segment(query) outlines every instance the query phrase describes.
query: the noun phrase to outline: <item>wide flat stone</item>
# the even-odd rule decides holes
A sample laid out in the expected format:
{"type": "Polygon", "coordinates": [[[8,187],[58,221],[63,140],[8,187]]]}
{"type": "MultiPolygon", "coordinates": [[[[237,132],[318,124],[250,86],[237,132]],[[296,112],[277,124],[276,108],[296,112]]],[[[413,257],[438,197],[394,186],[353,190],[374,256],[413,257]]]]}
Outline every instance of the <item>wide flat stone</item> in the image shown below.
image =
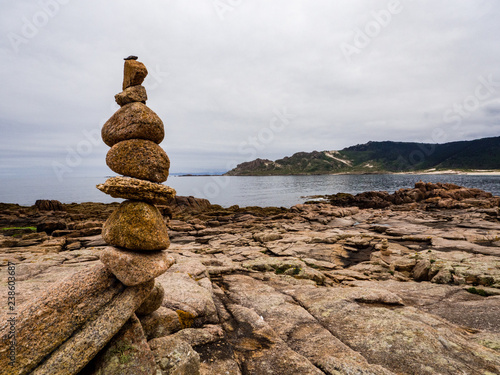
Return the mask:
{"type": "MultiPolygon", "coordinates": [[[[171,265],[175,263],[175,260],[162,251],[154,252],[135,252],[122,250],[114,247],[106,247],[100,254],[100,259],[108,268],[124,285],[131,286],[138,285],[158,277],[170,268],[171,265]]],[[[158,307],[162,304],[160,303],[158,307]]]]}
{"type": "Polygon", "coordinates": [[[154,142],[148,140],[136,139],[132,139],[116,143],[108,152],[106,158],[106,163],[110,169],[117,173],[122,175],[159,183],[166,181],[169,173],[170,161],[164,150],[154,142]]]}
{"type": "Polygon", "coordinates": [[[107,244],[125,248],[130,250],[149,251],[155,251],[167,249],[170,244],[167,227],[162,216],[157,208],[153,205],[145,202],[133,201],[124,201],[120,205],[110,216],[103,226],[102,235],[107,244]]]}
{"type": "Polygon", "coordinates": [[[97,185],[97,188],[101,191],[115,198],[120,198],[143,201],[155,204],[167,204],[175,198],[176,192],[173,188],[161,184],[129,177],[124,177],[121,176],[108,178],[105,183],[97,185]]]}
{"type": "MultiPolygon", "coordinates": [[[[140,139],[149,140],[158,144],[164,139],[164,126],[162,121],[157,114],[144,104],[139,102],[135,102],[125,105],[113,114],[107,122],[103,126],[101,133],[103,141],[110,147],[121,141],[132,139],[140,139]]],[[[136,87],[143,87],[141,86],[134,86],[126,90],[132,90],[136,87]]]]}

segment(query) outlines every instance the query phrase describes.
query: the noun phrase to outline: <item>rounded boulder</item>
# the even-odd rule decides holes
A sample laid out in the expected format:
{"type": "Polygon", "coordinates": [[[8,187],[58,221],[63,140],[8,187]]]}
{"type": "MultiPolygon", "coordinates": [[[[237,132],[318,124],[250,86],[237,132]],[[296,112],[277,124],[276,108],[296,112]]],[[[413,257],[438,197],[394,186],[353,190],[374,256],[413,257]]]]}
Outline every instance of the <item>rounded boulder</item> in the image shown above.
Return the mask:
{"type": "Polygon", "coordinates": [[[106,163],[110,169],[119,174],[130,177],[161,183],[167,180],[169,172],[170,161],[167,155],[163,149],[155,143],[151,141],[139,139],[133,139],[120,142],[114,145],[108,152],[106,158],[106,163]]]}
{"type": "Polygon", "coordinates": [[[162,304],[165,292],[163,286],[158,282],[156,282],[154,287],[150,294],[136,311],[136,314],[142,316],[150,314],[157,310],[162,304]]]}
{"type": "Polygon", "coordinates": [[[167,227],[162,216],[157,208],[153,205],[148,203],[137,201],[124,201],[120,205],[110,216],[102,228],[102,237],[107,244],[125,248],[130,250],[145,251],[154,251],[167,249],[170,244],[167,227]]]}
{"type": "Polygon", "coordinates": [[[125,105],[118,110],[104,125],[101,132],[102,138],[105,144],[111,147],[119,142],[132,139],[138,139],[149,140],[157,144],[161,143],[164,138],[164,127],[163,123],[157,114],[144,104],[140,102],[134,102],[125,105]]]}

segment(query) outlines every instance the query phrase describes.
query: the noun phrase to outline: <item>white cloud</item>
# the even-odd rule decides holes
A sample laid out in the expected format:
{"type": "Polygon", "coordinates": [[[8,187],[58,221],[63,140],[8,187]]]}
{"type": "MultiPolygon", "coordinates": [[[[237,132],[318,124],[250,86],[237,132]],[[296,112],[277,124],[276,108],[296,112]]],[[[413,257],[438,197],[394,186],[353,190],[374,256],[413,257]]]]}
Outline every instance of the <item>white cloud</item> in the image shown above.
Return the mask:
{"type": "MultiPolygon", "coordinates": [[[[351,1],[347,2],[291,0],[226,2],[233,7],[220,18],[212,0],[170,1],[106,1],[45,0],[41,2],[7,2],[2,5],[0,36],[2,87],[0,91],[0,169],[22,174],[28,171],[27,164],[50,168],[52,162],[64,162],[68,147],[75,148],[84,138],[81,131],[97,129],[117,108],[112,98],[121,88],[123,57],[136,53],[151,72],[145,83],[149,97],[148,105],[164,120],[167,136],[162,145],[172,160],[172,172],[224,170],[229,160],[244,161],[246,156],[238,151],[240,145],[269,125],[274,110],[285,107],[297,117],[270,142],[257,150],[259,157],[273,159],[304,150],[338,149],[370,140],[430,141],[433,129],[450,125],[443,122],[443,114],[456,103],[460,103],[476,89],[479,76],[493,75],[500,82],[498,39],[500,7],[495,1],[401,1],[402,10],[391,18],[359,53],[347,61],[340,47],[344,43],[352,43],[357,29],[363,30],[375,19],[373,14],[388,8],[389,1],[351,1]],[[34,19],[44,9],[40,4],[60,4],[43,26],[37,27],[29,39],[23,32],[34,19]],[[13,33],[25,39],[16,53],[10,41],[13,33]]],[[[449,141],[497,135],[498,105],[483,106],[463,121],[463,132],[447,131],[449,141]]],[[[104,157],[106,147],[102,144],[86,156],[74,173],[106,172],[104,157]]],[[[490,98],[499,98],[500,88],[490,98]]]]}

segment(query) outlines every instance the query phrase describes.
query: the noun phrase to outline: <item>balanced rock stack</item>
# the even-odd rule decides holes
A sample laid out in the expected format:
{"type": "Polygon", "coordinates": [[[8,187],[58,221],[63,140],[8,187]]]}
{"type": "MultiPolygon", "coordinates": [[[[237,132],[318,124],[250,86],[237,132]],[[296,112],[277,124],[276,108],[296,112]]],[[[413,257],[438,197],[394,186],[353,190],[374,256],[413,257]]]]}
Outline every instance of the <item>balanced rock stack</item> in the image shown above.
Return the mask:
{"type": "Polygon", "coordinates": [[[160,307],[165,293],[160,283],[155,284],[155,278],[165,272],[175,261],[163,252],[169,245],[167,228],[162,216],[154,204],[167,202],[175,197],[175,190],[161,184],[168,178],[169,159],[159,145],[164,136],[163,123],[156,114],[145,105],[146,91],[141,84],[148,73],[145,66],[133,57],[125,60],[125,74],[123,91],[115,97],[121,108],[107,121],[102,130],[103,139],[110,147],[106,161],[112,170],[125,176],[111,178],[97,188],[112,196],[127,199],[110,216],[103,228],[103,237],[109,246],[102,250],[100,257],[102,263],[80,271],[50,287],[38,297],[21,306],[15,317],[8,315],[0,317],[0,375],[63,375],[77,374],[86,366],[95,366],[85,374],[128,374],[139,375],[156,373],[155,358],[148,346],[137,316],[150,314],[160,307]],[[123,342],[129,336],[133,338],[133,346],[141,360],[122,365],[117,372],[110,371],[105,360],[111,349],[104,346],[123,342]],[[14,324],[15,328],[14,344],[9,338],[14,324]]]}
{"type": "Polygon", "coordinates": [[[139,285],[164,273],[174,261],[163,252],[170,245],[166,225],[161,214],[154,204],[167,203],[175,197],[175,189],[160,184],[168,179],[170,163],[169,158],[159,144],[164,139],[164,126],[160,118],[145,105],[147,98],[146,89],[141,85],[148,73],[146,67],[133,56],[125,59],[123,91],[115,96],[116,101],[121,107],[102,127],[102,139],[111,148],[107,153],[106,162],[110,169],[123,176],[110,178],[103,184],[97,185],[98,189],[112,196],[127,199],[110,216],[103,227],[102,236],[107,244],[112,245],[103,251],[100,259],[122,283],[129,286],[139,285]]]}

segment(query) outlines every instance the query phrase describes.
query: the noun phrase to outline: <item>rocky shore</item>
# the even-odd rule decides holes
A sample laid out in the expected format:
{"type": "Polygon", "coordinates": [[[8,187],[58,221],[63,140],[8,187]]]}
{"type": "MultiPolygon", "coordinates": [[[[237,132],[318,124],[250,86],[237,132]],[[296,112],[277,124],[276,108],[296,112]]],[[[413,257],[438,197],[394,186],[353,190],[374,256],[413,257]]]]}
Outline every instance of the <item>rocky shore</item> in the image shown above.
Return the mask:
{"type": "MultiPolygon", "coordinates": [[[[466,189],[454,185],[419,183],[412,189],[405,189],[393,194],[370,192],[356,196],[340,195],[290,208],[222,207],[191,197],[174,197],[170,203],[157,206],[167,226],[171,244],[167,251],[176,263],[155,280],[165,293],[158,292],[161,307],[152,313],[136,314],[107,345],[106,350],[83,369],[80,374],[121,374],[121,367],[137,363],[138,374],[500,374],[500,198],[476,189],[466,189]]],[[[119,204],[62,204],[56,201],[39,201],[33,207],[0,203],[0,315],[7,314],[8,264],[15,264],[17,308],[30,303],[54,283],[97,265],[106,245],[101,236],[101,227],[119,204]]]]}

